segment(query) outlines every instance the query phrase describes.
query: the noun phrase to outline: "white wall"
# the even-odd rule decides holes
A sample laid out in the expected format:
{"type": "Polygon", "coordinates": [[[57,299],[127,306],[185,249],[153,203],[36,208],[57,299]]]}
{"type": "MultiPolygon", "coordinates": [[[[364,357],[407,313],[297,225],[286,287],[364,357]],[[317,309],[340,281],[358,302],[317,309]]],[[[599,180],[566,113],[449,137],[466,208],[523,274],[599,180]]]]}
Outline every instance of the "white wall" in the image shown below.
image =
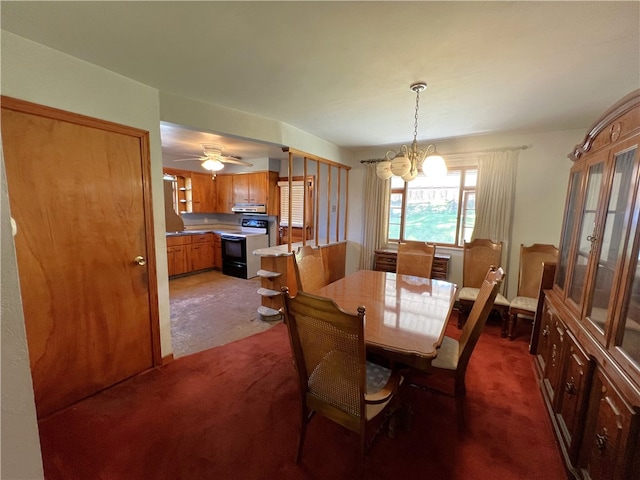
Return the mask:
{"type": "MultiPolygon", "coordinates": [[[[8,96],[143,129],[150,133],[150,142],[153,206],[155,227],[161,342],[163,356],[171,353],[170,322],[164,215],[158,91],[77,59],[3,31],[1,41],[2,95],[8,96]]],[[[33,400],[33,388],[25,383],[24,369],[14,369],[6,371],[2,370],[2,478],[38,478],[37,467],[40,463],[40,450],[36,431],[34,438],[35,411],[31,412],[22,405],[25,396],[33,400]],[[21,415],[22,429],[5,438],[5,413],[11,418],[21,415]],[[28,439],[34,440],[29,444],[14,448],[28,439]]],[[[2,364],[13,362],[28,365],[28,355],[25,337],[18,335],[7,338],[4,334],[5,326],[12,324],[15,329],[24,328],[21,300],[17,295],[7,298],[3,294],[3,333],[2,364]],[[14,357],[6,358],[10,351],[14,357]]],[[[14,244],[3,228],[3,246],[1,256],[4,294],[5,283],[15,291],[16,272],[8,268],[11,264],[14,244]]],[[[3,224],[7,221],[3,209],[3,224]]]]}
{"type": "MultiPolygon", "coordinates": [[[[2,94],[139,128],[150,132],[151,166],[156,245],[162,355],[171,354],[169,305],[164,216],[160,128],[160,119],[196,128],[293,146],[303,151],[353,166],[349,176],[349,212],[347,272],[358,270],[364,199],[362,190],[364,169],[356,160],[383,156],[384,152],[372,150],[352,153],[280,122],[165,94],[116,74],[3,31],[1,42],[2,94]]],[[[476,137],[446,142],[437,145],[442,153],[464,151],[532,143],[532,149],[520,153],[513,244],[540,242],[558,244],[569,165],[566,155],[581,138],[585,131],[575,131],[533,135],[476,137]]],[[[34,410],[32,404],[33,390],[25,372],[28,362],[25,336],[19,332],[24,328],[21,303],[18,295],[2,296],[2,415],[2,478],[41,478],[40,452],[34,410]],[[16,430],[9,429],[11,436],[5,441],[5,413],[16,430]],[[9,364],[17,368],[5,370],[6,351],[13,355],[9,364]],[[5,335],[5,326],[13,330],[15,334],[5,335]]],[[[13,240],[2,228],[2,291],[17,292],[17,272],[11,268],[13,240]]],[[[453,250],[450,280],[460,283],[462,266],[459,251],[453,250]]],[[[518,252],[511,250],[509,276],[510,291],[515,291],[518,252]]],[[[2,226],[6,225],[8,212],[2,210],[2,226]]]]}
{"type": "MultiPolygon", "coordinates": [[[[503,259],[508,265],[506,290],[509,298],[516,296],[519,261],[519,244],[546,243],[559,244],[566,191],[571,163],[567,156],[574,146],[583,139],[588,126],[580,130],[521,135],[487,135],[450,140],[437,143],[438,151],[446,157],[447,153],[475,152],[492,148],[527,145],[532,147],[521,151],[519,155],[511,251],[503,253],[503,259]]],[[[350,216],[349,220],[350,240],[360,243],[363,224],[364,199],[362,194],[356,193],[354,186],[350,193],[350,216]]],[[[444,252],[452,255],[450,266],[449,281],[462,285],[462,253],[460,249],[440,249],[444,252]]],[[[358,159],[383,158],[386,148],[361,150],[355,154],[358,159]]],[[[359,164],[351,170],[350,184],[362,186],[365,168],[359,164]]],[[[359,245],[351,245],[352,256],[348,260],[348,272],[356,270],[359,262],[359,245]]]]}

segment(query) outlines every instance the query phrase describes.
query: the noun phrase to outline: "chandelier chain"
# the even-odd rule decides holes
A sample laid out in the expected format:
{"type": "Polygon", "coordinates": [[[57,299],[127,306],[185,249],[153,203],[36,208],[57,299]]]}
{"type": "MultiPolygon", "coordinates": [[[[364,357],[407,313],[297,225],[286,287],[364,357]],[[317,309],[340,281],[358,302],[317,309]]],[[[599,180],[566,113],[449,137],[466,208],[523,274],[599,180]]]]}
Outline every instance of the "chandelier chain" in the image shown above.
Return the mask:
{"type": "Polygon", "coordinates": [[[419,108],[420,90],[416,90],[416,102],[415,113],[414,120],[415,118],[414,127],[414,142],[418,141],[417,140],[418,117],[419,108]]]}

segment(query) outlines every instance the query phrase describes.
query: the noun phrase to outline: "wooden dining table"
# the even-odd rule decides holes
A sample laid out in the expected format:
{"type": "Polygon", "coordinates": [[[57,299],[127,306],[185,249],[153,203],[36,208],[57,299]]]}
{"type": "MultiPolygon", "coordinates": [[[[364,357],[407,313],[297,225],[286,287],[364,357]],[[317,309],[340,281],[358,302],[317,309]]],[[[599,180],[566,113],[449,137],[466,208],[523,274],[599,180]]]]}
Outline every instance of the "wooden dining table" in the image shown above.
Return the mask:
{"type": "Polygon", "coordinates": [[[421,369],[428,367],[432,358],[436,356],[443,339],[449,317],[455,301],[457,286],[449,282],[381,271],[359,270],[321,288],[312,293],[333,299],[339,307],[348,312],[356,312],[358,306],[365,306],[365,341],[369,352],[383,356],[388,359],[421,369]]]}

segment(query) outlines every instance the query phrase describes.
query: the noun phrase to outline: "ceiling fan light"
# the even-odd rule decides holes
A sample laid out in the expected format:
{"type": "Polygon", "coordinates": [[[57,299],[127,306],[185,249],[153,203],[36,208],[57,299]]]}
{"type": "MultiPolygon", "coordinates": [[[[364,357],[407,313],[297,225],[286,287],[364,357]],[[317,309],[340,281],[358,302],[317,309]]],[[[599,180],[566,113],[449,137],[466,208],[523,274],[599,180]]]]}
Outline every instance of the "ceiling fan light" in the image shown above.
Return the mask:
{"type": "Polygon", "coordinates": [[[407,157],[403,156],[398,156],[391,161],[391,170],[392,174],[401,177],[405,175],[410,172],[411,166],[411,162],[407,157]]]}
{"type": "Polygon", "coordinates": [[[441,155],[435,152],[427,156],[422,165],[423,172],[426,176],[433,177],[443,177],[447,175],[447,169],[446,164],[444,159],[441,155]]]}
{"type": "Polygon", "coordinates": [[[391,170],[391,162],[389,161],[382,161],[376,164],[376,173],[379,178],[385,180],[390,178],[393,174],[391,170]]]}
{"type": "Polygon", "coordinates": [[[202,162],[202,167],[208,170],[213,171],[218,171],[223,169],[224,168],[224,164],[218,160],[208,159],[202,162]]]}

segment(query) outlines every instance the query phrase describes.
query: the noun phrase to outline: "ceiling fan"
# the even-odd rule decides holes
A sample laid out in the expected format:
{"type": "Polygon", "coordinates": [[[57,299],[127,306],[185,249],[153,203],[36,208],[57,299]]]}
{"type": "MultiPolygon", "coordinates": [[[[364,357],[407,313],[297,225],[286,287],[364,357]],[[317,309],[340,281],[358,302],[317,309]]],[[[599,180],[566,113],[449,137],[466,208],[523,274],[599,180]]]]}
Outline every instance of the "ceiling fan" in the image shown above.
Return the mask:
{"type": "Polygon", "coordinates": [[[187,161],[200,161],[203,168],[212,171],[218,171],[224,168],[224,164],[227,163],[242,165],[251,167],[254,164],[241,160],[241,157],[222,154],[224,147],[218,144],[200,144],[203,149],[204,155],[194,155],[194,158],[186,158],[173,160],[176,162],[187,161]]]}

